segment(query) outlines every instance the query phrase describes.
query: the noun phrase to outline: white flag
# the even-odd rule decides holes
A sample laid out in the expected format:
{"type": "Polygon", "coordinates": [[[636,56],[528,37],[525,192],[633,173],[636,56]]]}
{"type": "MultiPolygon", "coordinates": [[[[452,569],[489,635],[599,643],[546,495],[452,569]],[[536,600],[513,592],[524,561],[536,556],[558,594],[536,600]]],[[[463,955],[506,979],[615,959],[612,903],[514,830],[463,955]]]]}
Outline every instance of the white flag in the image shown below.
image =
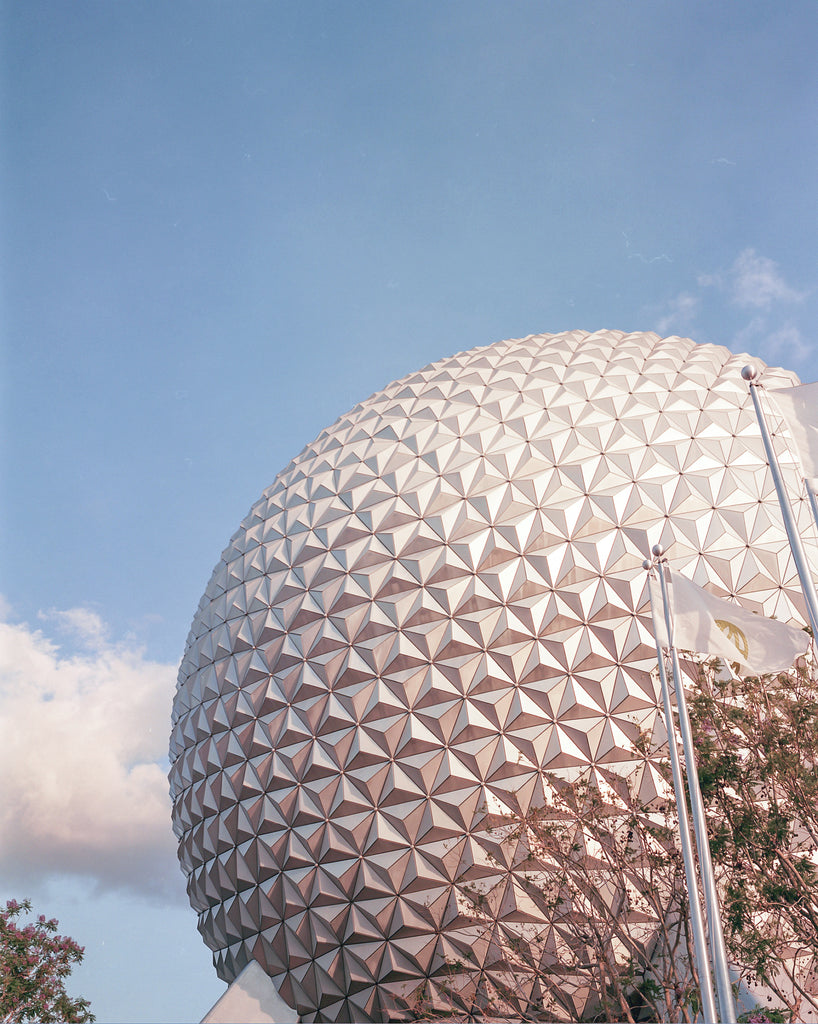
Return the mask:
{"type": "Polygon", "coordinates": [[[818,382],[784,389],[772,389],[767,392],[773,396],[784,418],[794,443],[804,476],[810,482],[810,486],[815,490],[818,479],[818,382]]]}
{"type": "MultiPolygon", "coordinates": [[[[788,671],[797,657],[805,653],[811,639],[803,630],[748,611],[738,604],[715,596],[680,575],[671,573],[671,599],[675,648],[723,658],[730,663],[738,663],[744,674],[760,675],[788,671]]],[[[662,605],[657,583],[651,580],[651,598],[657,612],[654,616],[660,646],[667,646],[667,635],[661,612],[662,605]]]]}
{"type": "Polygon", "coordinates": [[[655,640],[659,647],[670,647],[664,615],[664,605],[659,581],[652,572],[648,578],[648,587],[655,640]]]}

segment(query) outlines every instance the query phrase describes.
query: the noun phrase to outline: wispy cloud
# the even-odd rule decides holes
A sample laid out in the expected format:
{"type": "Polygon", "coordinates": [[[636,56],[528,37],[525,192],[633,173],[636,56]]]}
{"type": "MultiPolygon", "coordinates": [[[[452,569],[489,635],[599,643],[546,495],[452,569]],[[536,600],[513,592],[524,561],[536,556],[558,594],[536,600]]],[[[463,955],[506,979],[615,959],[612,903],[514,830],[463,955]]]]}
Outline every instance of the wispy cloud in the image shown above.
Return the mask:
{"type": "Polygon", "coordinates": [[[662,262],[672,263],[673,262],[669,255],[663,252],[658,254],[647,255],[639,251],[634,251],[632,248],[629,232],[622,231],[622,235],[625,243],[628,259],[636,259],[645,264],[652,264],[662,262]]]}
{"type": "Polygon", "coordinates": [[[775,261],[758,253],[754,248],[744,248],[729,266],[711,273],[702,273],[697,276],[695,285],[649,311],[659,333],[692,333],[701,324],[723,322],[722,332],[720,336],[711,328],[706,339],[725,344],[734,352],[744,351],[754,353],[769,362],[791,363],[808,357],[815,350],[794,321],[792,308],[808,298],[808,293],[797,289],[788,282],[775,261]]]}
{"type": "Polygon", "coordinates": [[[46,611],[38,611],[38,620],[55,624],[59,630],[80,643],[83,647],[95,650],[101,650],[106,645],[109,632],[107,625],[97,613],[90,609],[82,607],[63,610],[52,608],[46,611]]]}
{"type": "Polygon", "coordinates": [[[778,327],[771,327],[766,316],[757,314],[734,334],[730,348],[735,352],[745,351],[751,353],[757,350],[767,362],[780,362],[783,366],[811,355],[812,347],[804,338],[799,328],[789,321],[778,327]]]}
{"type": "Polygon", "coordinates": [[[792,287],[785,281],[776,262],[759,254],[752,248],[745,248],[739,255],[726,273],[704,274],[699,276],[698,283],[704,287],[714,287],[727,293],[734,304],[741,308],[768,310],[777,302],[794,303],[802,301],[807,295],[792,287]]]}
{"type": "Polygon", "coordinates": [[[179,888],[165,766],[175,666],[149,661],[137,647],[109,642],[107,626],[96,613],[83,609],[44,612],[43,620],[77,633],[87,650],[68,656],[48,636],[26,624],[0,623],[0,713],[4,738],[0,750],[0,776],[3,780],[3,799],[0,803],[0,871],[9,884],[42,880],[52,875],[69,874],[90,878],[101,889],[128,889],[155,897],[176,896],[179,888]]]}
{"type": "Polygon", "coordinates": [[[688,292],[682,292],[674,298],[667,304],[666,311],[657,321],[657,330],[663,334],[679,329],[688,330],[695,318],[701,304],[700,298],[688,292]]]}
{"type": "Polygon", "coordinates": [[[803,359],[812,353],[812,347],[803,337],[798,327],[788,322],[780,328],[769,333],[766,337],[766,341],[770,354],[776,357],[785,356],[789,359],[803,359]]]}
{"type": "Polygon", "coordinates": [[[764,336],[766,325],[766,321],[764,317],[757,315],[752,318],[733,335],[732,346],[733,351],[751,349],[757,345],[764,336]]]}
{"type": "Polygon", "coordinates": [[[769,309],[774,302],[801,302],[805,296],[788,285],[781,276],[776,263],[772,260],[758,255],[752,248],[741,251],[732,268],[732,297],[734,302],[741,307],[769,309]]]}

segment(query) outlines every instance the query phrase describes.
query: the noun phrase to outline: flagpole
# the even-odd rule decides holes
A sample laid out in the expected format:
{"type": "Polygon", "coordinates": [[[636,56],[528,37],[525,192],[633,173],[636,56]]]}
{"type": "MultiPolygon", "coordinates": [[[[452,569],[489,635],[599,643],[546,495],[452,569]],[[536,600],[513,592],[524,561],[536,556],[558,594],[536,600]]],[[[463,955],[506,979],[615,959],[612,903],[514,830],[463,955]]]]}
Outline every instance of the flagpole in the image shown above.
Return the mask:
{"type": "Polygon", "coordinates": [[[659,563],[659,574],[676,698],[694,830],[699,858],[699,865],[709,929],[710,946],[722,1023],[736,1024],[736,1013],[731,984],[708,838],[706,820],[699,782],[691,728],[677,654],[674,643],[673,627],[666,581],[667,562],[662,545],[655,545],[651,551],[659,563]]]}
{"type": "MultiPolygon", "coordinates": [[[[791,550],[799,577],[814,638],[818,638],[818,597],[791,507],[765,418],[758,395],[759,384],[756,379],[758,375],[756,367],[751,364],[744,367],[741,372],[743,379],[747,381],[758,421],[765,450],[772,475],[791,550]]],[[[813,495],[809,501],[818,523],[818,513],[813,495]]]]}
{"type": "MultiPolygon", "coordinates": [[[[679,833],[687,887],[695,954],[698,970],[703,1019],[706,1023],[717,1019],[703,918],[690,833],[689,819],[679,758],[676,733],[662,647],[655,623],[655,611],[651,601],[651,612],[653,620],[661,691],[671,765],[673,786],[679,825],[679,833]]],[[[646,559],[643,566],[653,575],[653,563],[646,559]]]]}
{"type": "Polygon", "coordinates": [[[816,497],[816,493],[813,489],[809,480],[805,479],[805,484],[809,501],[817,529],[818,529],[818,497],[816,497]]]}

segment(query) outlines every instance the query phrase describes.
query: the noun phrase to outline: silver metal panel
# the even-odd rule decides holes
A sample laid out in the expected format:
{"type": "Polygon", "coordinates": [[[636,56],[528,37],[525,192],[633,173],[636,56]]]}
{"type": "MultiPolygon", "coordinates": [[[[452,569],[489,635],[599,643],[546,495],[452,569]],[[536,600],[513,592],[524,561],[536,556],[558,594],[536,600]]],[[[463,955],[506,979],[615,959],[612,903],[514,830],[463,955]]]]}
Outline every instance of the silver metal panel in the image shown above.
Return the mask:
{"type": "MultiPolygon", "coordinates": [[[[506,885],[494,856],[513,870],[515,856],[489,828],[503,815],[542,799],[543,770],[570,777],[602,767],[633,776],[647,798],[659,784],[653,764],[635,765],[630,747],[639,730],[653,730],[659,707],[642,561],[651,543],[662,542],[674,568],[720,595],[736,595],[759,612],[802,623],[803,607],[750,399],[739,372],[749,357],[656,334],[578,331],[502,342],[439,361],[371,396],[326,430],[284,469],[246,516],[213,572],[188,638],[174,703],[170,777],[174,826],[192,905],[221,977],[229,982],[255,957],[305,1020],[381,1020],[391,998],[471,950],[490,979],[498,946],[462,923],[457,891],[478,877],[506,885]]],[[[495,927],[510,934],[516,927],[517,894],[507,886],[495,927]]],[[[781,388],[798,382],[788,371],[765,370],[765,381],[781,388]]],[[[538,993],[535,979],[520,978],[521,1000],[538,993]]],[[[566,981],[565,997],[580,1005],[587,995],[566,981]]],[[[795,512],[806,530],[810,512],[802,501],[795,512]]]]}

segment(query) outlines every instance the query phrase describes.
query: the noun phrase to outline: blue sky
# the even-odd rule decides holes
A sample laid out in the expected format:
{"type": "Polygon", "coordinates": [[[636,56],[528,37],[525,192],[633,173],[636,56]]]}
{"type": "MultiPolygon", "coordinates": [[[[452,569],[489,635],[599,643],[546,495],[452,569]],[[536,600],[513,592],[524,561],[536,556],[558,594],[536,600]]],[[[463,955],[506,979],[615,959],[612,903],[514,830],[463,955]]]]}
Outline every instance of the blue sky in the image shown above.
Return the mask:
{"type": "Polygon", "coordinates": [[[572,329],[652,330],[722,344],[818,379],[816,229],[816,7],[814,0],[674,3],[651,0],[245,2],[6,2],[2,13],[2,586],[5,596],[0,713],[14,737],[0,756],[9,792],[0,830],[0,897],[28,895],[88,947],[76,984],[103,1020],[198,1020],[221,992],[175,865],[163,765],[175,671],[196,605],[219,554],[250,505],[292,456],[346,409],[392,380],[454,352],[510,337],[572,329]]]}

